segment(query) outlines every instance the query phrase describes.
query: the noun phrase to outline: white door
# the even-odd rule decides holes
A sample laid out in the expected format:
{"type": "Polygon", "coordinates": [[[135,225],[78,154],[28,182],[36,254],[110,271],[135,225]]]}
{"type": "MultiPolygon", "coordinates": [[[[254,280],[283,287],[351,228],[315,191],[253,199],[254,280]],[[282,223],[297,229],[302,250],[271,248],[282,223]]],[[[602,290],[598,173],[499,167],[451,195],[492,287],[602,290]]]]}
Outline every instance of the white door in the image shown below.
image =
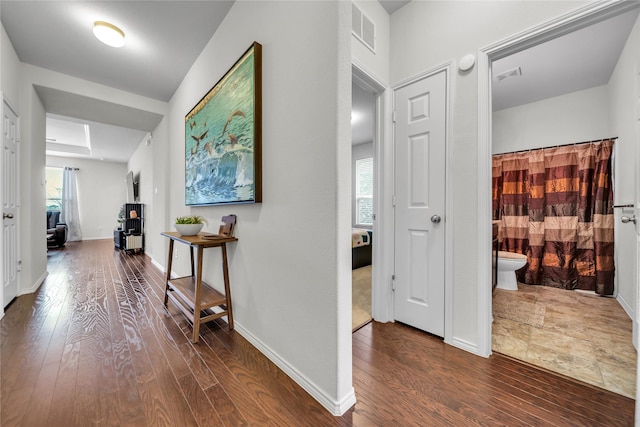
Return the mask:
{"type": "MultiPolygon", "coordinates": [[[[633,324],[633,341],[637,351],[640,344],[639,330],[640,318],[640,180],[640,82],[640,63],[636,62],[635,70],[636,74],[636,105],[635,118],[636,144],[635,191],[634,210],[636,241],[635,275],[636,283],[636,288],[635,309],[633,324]]],[[[635,425],[640,425],[640,369],[636,369],[636,394],[635,417],[635,425]]],[[[637,357],[636,368],[640,367],[640,352],[637,352],[637,357]]]]}
{"type": "Polygon", "coordinates": [[[17,115],[3,100],[3,121],[2,125],[3,143],[0,158],[2,165],[2,211],[3,215],[2,230],[2,242],[1,246],[2,254],[3,308],[17,296],[18,284],[18,266],[17,217],[17,178],[18,174],[17,121],[17,115]]]}
{"type": "Polygon", "coordinates": [[[439,336],[444,336],[444,302],[445,236],[444,232],[445,188],[446,73],[442,71],[396,90],[394,95],[395,113],[395,237],[394,308],[396,320],[439,336]]]}

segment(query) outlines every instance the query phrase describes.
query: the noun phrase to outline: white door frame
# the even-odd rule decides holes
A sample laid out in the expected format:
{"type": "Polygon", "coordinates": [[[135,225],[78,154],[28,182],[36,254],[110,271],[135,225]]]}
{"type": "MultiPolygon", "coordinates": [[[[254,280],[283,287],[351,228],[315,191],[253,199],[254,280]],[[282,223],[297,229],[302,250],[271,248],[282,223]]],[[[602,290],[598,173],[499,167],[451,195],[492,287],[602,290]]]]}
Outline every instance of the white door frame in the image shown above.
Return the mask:
{"type": "Polygon", "coordinates": [[[392,245],[393,229],[393,213],[390,206],[393,182],[389,183],[388,175],[393,172],[393,166],[389,161],[389,157],[394,158],[389,154],[390,148],[384,142],[389,137],[384,133],[390,130],[390,116],[384,112],[390,110],[389,105],[391,101],[390,90],[382,81],[371,73],[361,64],[354,61],[352,65],[352,78],[355,83],[373,93],[375,105],[374,117],[375,125],[373,145],[374,157],[374,183],[373,198],[374,208],[372,260],[372,317],[377,321],[384,322],[393,321],[393,303],[390,278],[392,265],[388,260],[393,258],[393,252],[388,247],[392,245]]]}
{"type": "Polygon", "coordinates": [[[638,3],[621,0],[609,0],[589,4],[584,7],[512,36],[481,49],[478,53],[478,210],[478,233],[477,264],[479,290],[478,299],[478,354],[487,357],[491,354],[491,328],[492,316],[491,306],[492,302],[491,259],[491,172],[492,107],[491,92],[491,65],[493,61],[593,24],[636,8],[638,3]]]}

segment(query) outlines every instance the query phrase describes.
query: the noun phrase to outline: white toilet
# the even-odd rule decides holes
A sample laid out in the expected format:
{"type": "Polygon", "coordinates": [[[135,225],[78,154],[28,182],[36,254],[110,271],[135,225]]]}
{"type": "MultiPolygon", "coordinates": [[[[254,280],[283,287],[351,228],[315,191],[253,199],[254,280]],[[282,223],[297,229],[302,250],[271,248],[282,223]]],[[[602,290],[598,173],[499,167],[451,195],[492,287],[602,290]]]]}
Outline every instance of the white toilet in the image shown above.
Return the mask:
{"type": "Polygon", "coordinates": [[[508,290],[518,290],[515,271],[525,266],[527,259],[526,255],[503,251],[498,251],[497,276],[497,288],[508,290]]]}

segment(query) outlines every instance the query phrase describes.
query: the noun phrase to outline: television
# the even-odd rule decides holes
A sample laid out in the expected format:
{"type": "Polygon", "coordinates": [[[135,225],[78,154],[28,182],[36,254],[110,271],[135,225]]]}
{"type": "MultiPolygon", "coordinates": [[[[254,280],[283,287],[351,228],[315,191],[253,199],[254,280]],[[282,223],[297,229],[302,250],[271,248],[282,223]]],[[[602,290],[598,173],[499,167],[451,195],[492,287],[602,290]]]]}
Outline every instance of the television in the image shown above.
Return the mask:
{"type": "Polygon", "coordinates": [[[138,188],[138,183],[135,179],[132,171],[129,171],[126,176],[127,203],[134,203],[139,201],[138,188]]]}

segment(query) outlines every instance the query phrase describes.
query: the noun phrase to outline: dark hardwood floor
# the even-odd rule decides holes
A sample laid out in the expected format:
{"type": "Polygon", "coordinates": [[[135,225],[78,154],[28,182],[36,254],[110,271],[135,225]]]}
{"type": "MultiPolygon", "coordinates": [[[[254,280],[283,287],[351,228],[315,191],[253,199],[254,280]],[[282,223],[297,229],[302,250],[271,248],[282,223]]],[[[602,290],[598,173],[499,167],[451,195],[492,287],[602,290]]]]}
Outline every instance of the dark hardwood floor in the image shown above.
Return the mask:
{"type": "Polygon", "coordinates": [[[20,297],[8,308],[1,322],[1,426],[211,426],[266,425],[289,426],[453,426],[484,425],[633,426],[634,400],[540,370],[498,355],[485,359],[447,345],[440,340],[401,324],[370,324],[353,334],[353,380],[358,402],[344,417],[333,417],[236,332],[229,332],[220,319],[202,326],[200,344],[191,344],[189,322],[170,304],[168,312],[162,305],[163,277],[146,256],[115,251],[110,240],[68,243],[66,249],[49,251],[49,275],[37,293],[20,297]]]}

